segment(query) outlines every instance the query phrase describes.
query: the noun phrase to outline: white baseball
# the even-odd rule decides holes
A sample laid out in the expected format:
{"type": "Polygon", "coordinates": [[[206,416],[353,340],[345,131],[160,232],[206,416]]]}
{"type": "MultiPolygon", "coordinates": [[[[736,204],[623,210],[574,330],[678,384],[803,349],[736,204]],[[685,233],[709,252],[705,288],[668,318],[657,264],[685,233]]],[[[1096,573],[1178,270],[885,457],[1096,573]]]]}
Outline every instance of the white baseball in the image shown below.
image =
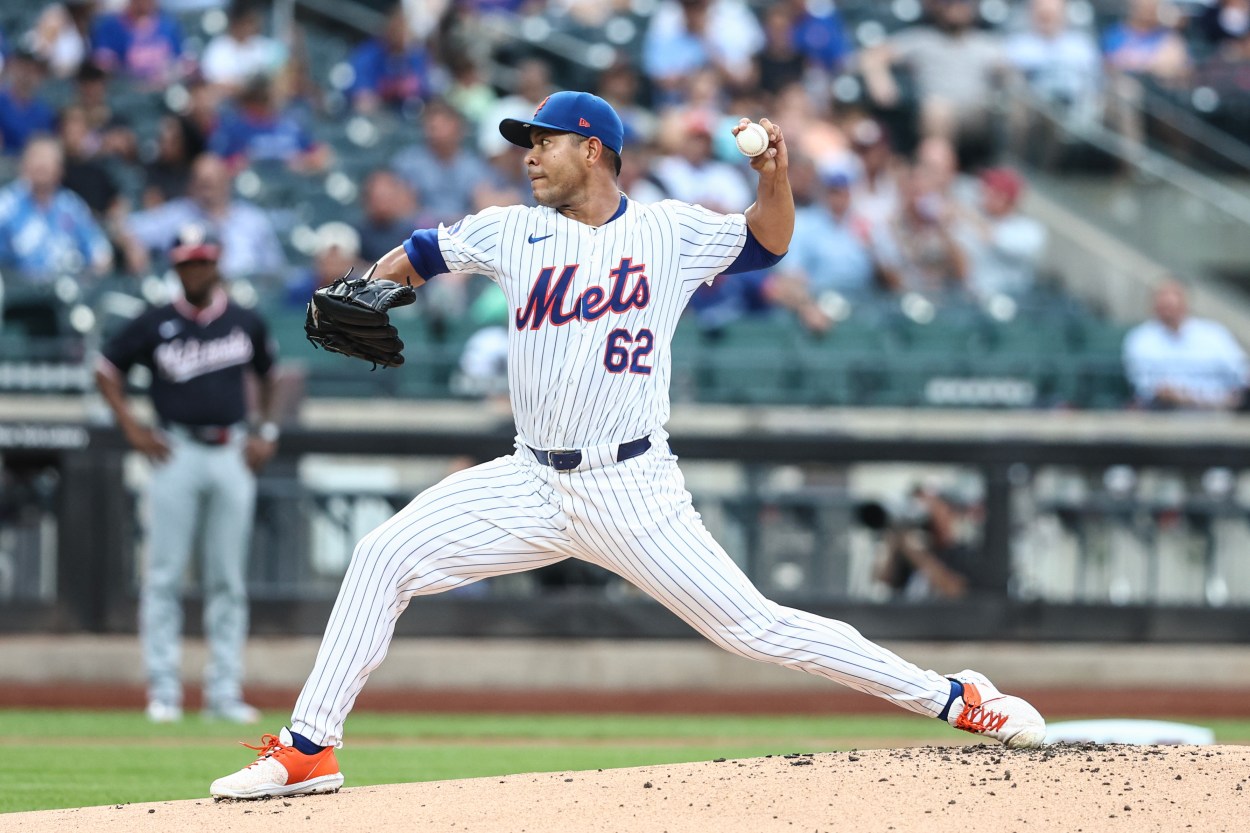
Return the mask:
{"type": "Polygon", "coordinates": [[[736,143],[739,150],[748,157],[755,157],[765,152],[769,144],[769,134],[760,124],[752,122],[739,131],[736,136],[736,143]]]}

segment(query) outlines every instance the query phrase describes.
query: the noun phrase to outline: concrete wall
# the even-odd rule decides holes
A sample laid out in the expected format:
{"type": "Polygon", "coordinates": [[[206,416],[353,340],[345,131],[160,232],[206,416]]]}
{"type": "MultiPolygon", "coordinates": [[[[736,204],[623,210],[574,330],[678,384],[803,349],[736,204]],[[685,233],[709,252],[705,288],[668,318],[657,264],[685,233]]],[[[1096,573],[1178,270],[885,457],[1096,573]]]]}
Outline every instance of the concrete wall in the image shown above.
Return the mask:
{"type": "MultiPolygon", "coordinates": [[[[370,679],[368,690],[404,689],[410,691],[455,689],[631,691],[712,690],[727,692],[816,691],[829,688],[829,681],[775,666],[743,660],[702,641],[588,641],[400,639],[394,642],[382,667],[370,679]]],[[[1250,652],[1240,646],[946,643],[906,642],[887,646],[915,664],[948,673],[972,666],[1005,687],[1050,688],[1250,689],[1250,652]]],[[[144,678],[137,639],[126,637],[34,637],[0,638],[0,684],[141,686],[144,678]]],[[[251,639],[247,649],[247,684],[272,688],[299,688],[313,665],[319,640],[313,638],[251,639]]],[[[203,641],[188,640],[184,658],[184,677],[189,687],[197,686],[206,657],[203,641]]]]}

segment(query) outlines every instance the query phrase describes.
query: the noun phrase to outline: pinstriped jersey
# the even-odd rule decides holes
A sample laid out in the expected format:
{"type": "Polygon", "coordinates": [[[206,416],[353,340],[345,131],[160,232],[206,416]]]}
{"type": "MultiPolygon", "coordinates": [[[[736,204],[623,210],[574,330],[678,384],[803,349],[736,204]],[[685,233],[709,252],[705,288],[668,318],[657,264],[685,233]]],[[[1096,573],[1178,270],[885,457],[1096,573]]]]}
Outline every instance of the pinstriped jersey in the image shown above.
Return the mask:
{"type": "Polygon", "coordinates": [[[648,205],[628,201],[623,213],[598,228],[567,218],[552,208],[517,206],[490,208],[438,229],[438,246],[449,271],[482,272],[500,285],[512,311],[509,329],[509,382],[512,407],[521,442],[544,449],[578,448],[629,441],[661,429],[668,418],[671,369],[671,342],[680,314],[699,284],[720,274],[739,256],[748,238],[744,214],[723,215],[698,206],[670,200],[648,205]]]}

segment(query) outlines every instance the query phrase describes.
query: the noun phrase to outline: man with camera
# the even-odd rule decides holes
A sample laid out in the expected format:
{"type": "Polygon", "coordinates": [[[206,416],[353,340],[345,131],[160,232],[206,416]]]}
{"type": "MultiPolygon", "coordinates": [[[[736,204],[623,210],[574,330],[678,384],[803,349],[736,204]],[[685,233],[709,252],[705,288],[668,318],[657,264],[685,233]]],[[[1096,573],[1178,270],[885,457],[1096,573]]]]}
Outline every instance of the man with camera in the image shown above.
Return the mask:
{"type": "Polygon", "coordinates": [[[977,588],[977,551],[959,535],[957,507],[932,486],[918,483],[913,488],[906,503],[897,511],[891,512],[878,503],[866,503],[859,508],[860,521],[866,526],[882,533],[885,546],[874,567],[874,578],[888,586],[899,598],[912,599],[931,598],[958,599],[977,588]]]}

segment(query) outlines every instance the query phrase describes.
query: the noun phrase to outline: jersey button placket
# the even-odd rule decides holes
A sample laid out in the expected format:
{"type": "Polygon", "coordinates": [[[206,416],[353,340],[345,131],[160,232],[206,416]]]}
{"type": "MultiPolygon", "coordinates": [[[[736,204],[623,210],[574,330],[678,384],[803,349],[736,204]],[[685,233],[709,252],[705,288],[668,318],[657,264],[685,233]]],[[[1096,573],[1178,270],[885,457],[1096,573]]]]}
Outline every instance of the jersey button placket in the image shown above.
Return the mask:
{"type": "MultiPolygon", "coordinates": [[[[596,322],[585,320],[582,316],[581,299],[587,288],[599,284],[602,271],[602,243],[598,228],[582,229],[584,245],[588,245],[587,272],[579,276],[578,291],[577,295],[579,308],[576,323],[577,341],[570,345],[565,366],[565,384],[566,392],[561,403],[561,413],[569,413],[568,407],[576,408],[576,389],[579,376],[579,368],[583,367],[588,353],[592,352],[588,347],[588,340],[593,338],[597,332],[596,322]]],[[[565,436],[565,427],[561,426],[557,429],[561,436],[565,436]]]]}

